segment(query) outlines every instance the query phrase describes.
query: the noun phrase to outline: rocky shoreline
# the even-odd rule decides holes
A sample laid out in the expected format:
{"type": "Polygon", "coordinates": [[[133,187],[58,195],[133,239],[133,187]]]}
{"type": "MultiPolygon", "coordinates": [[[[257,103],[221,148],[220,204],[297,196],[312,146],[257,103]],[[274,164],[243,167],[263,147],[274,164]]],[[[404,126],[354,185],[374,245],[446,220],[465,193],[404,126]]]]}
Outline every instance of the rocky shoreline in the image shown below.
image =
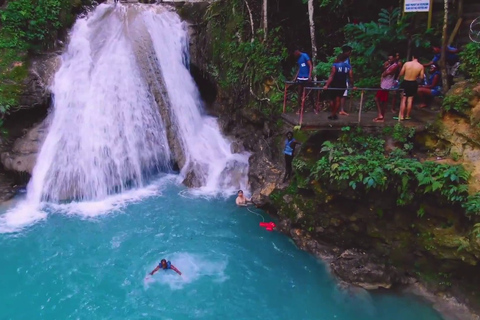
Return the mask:
{"type": "MultiPolygon", "coordinates": [[[[319,239],[317,235],[325,232],[321,226],[309,231],[299,223],[305,213],[298,209],[295,219],[286,218],[284,214],[279,214],[281,209],[269,198],[272,192],[288,188],[288,184],[282,183],[283,171],[283,161],[281,146],[285,133],[291,129],[284,127],[274,127],[257,112],[243,110],[233,115],[223,110],[220,104],[211,112],[219,117],[219,121],[224,133],[234,139],[236,145],[242,144],[241,150],[245,149],[253,154],[250,159],[249,181],[251,185],[252,197],[256,205],[267,212],[278,220],[277,230],[290,237],[299,248],[312,254],[325,262],[331,274],[337,278],[339,288],[353,294],[360,293],[364,290],[392,290],[400,294],[413,294],[425,300],[447,320],[480,320],[480,307],[459,290],[441,288],[425,282],[412,271],[408,272],[399,269],[386,262],[388,260],[382,253],[369,250],[363,250],[350,245],[342,246],[335,245],[333,239],[328,243],[319,239]]],[[[292,202],[291,198],[280,200],[286,203],[292,202]]]]}
{"type": "Polygon", "coordinates": [[[476,320],[480,319],[479,313],[460,301],[455,297],[445,292],[432,290],[419,280],[414,277],[403,274],[393,267],[387,265],[380,259],[371,253],[353,248],[344,250],[338,247],[317,241],[306,231],[291,226],[291,221],[275,216],[280,219],[276,229],[290,237],[299,248],[310,253],[325,262],[329,271],[338,279],[338,287],[355,295],[359,288],[367,290],[392,289],[401,294],[413,294],[425,300],[447,320],[476,320]]]}

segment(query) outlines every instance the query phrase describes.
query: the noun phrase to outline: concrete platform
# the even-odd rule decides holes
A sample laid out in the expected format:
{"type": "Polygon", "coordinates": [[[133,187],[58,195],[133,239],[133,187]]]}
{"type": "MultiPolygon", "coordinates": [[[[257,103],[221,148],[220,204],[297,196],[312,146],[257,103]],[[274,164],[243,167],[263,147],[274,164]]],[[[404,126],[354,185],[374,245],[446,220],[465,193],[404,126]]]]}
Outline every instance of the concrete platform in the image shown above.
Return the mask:
{"type": "MultiPolygon", "coordinates": [[[[372,111],[362,113],[361,118],[359,123],[358,112],[352,112],[347,116],[338,115],[338,120],[329,120],[330,112],[322,111],[318,114],[309,111],[303,115],[302,130],[339,130],[343,127],[348,126],[355,126],[359,125],[363,127],[372,128],[378,128],[395,125],[399,121],[393,119],[393,115],[397,117],[398,113],[394,114],[390,111],[387,112],[384,122],[374,122],[373,119],[377,117],[377,113],[372,111]]],[[[418,130],[423,130],[428,123],[432,123],[437,118],[439,111],[435,111],[428,109],[421,109],[414,107],[411,114],[412,119],[401,121],[402,124],[409,127],[414,127],[418,130]]],[[[283,120],[293,126],[297,126],[299,123],[299,115],[292,113],[284,113],[282,116],[283,120]]]]}

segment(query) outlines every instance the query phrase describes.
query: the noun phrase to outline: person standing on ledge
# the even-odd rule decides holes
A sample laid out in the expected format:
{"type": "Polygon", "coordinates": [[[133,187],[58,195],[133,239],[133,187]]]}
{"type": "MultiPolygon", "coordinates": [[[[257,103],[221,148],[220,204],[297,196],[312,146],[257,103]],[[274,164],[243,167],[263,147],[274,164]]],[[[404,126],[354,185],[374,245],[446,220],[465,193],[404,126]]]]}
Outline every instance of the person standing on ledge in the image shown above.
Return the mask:
{"type": "Polygon", "coordinates": [[[149,274],[153,276],[158,270],[162,269],[166,271],[166,270],[170,269],[174,271],[180,275],[182,275],[182,274],[174,265],[173,266],[169,260],[168,262],[164,259],[162,259],[160,263],[154,270],[150,272],[151,273],[149,274]]]}
{"type": "Polygon", "coordinates": [[[236,201],[236,205],[239,206],[247,206],[248,202],[252,202],[250,198],[245,197],[242,190],[239,190],[237,196],[236,201]]]}
{"type": "MultiPolygon", "coordinates": [[[[331,73],[323,89],[326,90],[330,87],[338,89],[347,89],[347,78],[351,79],[348,84],[353,86],[353,72],[350,64],[346,62],[348,56],[344,54],[340,54],[337,58],[331,69],[331,73]]],[[[341,101],[344,91],[342,90],[331,90],[329,94],[332,100],[332,111],[331,116],[328,117],[329,120],[338,120],[337,112],[340,107],[341,101]]],[[[356,90],[355,86],[353,89],[356,90]]]]}
{"type": "Polygon", "coordinates": [[[296,141],[293,137],[293,133],[292,132],[288,132],[286,136],[284,151],[285,161],[285,173],[283,181],[284,182],[291,177],[292,169],[292,163],[294,155],[295,147],[297,145],[302,145],[296,141]]]}
{"type": "Polygon", "coordinates": [[[293,81],[298,83],[298,107],[297,114],[301,113],[300,112],[301,106],[301,102],[303,94],[304,88],[311,85],[312,73],[313,66],[310,58],[308,54],[304,53],[299,50],[295,50],[293,54],[297,60],[298,68],[297,72],[293,81]]]}
{"type": "Polygon", "coordinates": [[[399,75],[399,77],[405,76],[400,88],[404,89],[402,96],[400,111],[398,117],[394,117],[395,120],[410,120],[410,113],[412,108],[414,96],[417,94],[418,88],[418,84],[417,79],[419,78],[423,80],[424,76],[424,69],[423,65],[419,63],[417,59],[418,56],[415,52],[412,56],[412,60],[404,64],[399,75]],[[404,113],[406,108],[406,114],[404,113]]]}

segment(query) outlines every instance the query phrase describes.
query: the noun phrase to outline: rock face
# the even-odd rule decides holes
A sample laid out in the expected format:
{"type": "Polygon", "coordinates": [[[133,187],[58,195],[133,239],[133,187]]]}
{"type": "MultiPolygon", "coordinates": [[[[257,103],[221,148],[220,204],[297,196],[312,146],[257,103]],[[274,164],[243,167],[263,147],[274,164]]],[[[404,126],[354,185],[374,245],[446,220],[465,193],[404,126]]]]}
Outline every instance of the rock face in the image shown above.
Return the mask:
{"type": "Polygon", "coordinates": [[[53,82],[54,76],[60,65],[60,56],[56,53],[50,53],[33,57],[30,62],[29,74],[24,81],[25,89],[19,100],[19,104],[13,111],[21,109],[29,109],[49,104],[51,96],[50,86],[53,82]]]}
{"type": "Polygon", "coordinates": [[[450,99],[459,100],[456,104],[461,105],[460,99],[467,96],[468,106],[464,106],[461,112],[444,113],[441,121],[437,122],[437,131],[435,136],[427,142],[427,146],[432,150],[441,149],[447,150],[446,154],[442,155],[461,160],[462,164],[472,173],[472,178],[470,182],[470,192],[480,192],[480,131],[478,126],[480,123],[480,85],[465,81],[454,85],[447,95],[450,99]]]}
{"type": "Polygon", "coordinates": [[[58,53],[50,53],[42,55],[36,56],[31,59],[29,73],[24,81],[25,89],[19,100],[19,105],[11,109],[12,114],[6,119],[5,126],[9,132],[8,139],[2,139],[0,147],[0,159],[5,170],[23,174],[31,174],[36,161],[37,154],[39,150],[47,132],[47,127],[44,119],[47,113],[46,111],[51,101],[51,94],[50,87],[53,82],[54,76],[60,65],[60,58],[58,53]]]}
{"type": "Polygon", "coordinates": [[[237,151],[246,150],[252,154],[249,160],[249,172],[248,174],[250,187],[253,192],[252,197],[253,201],[259,206],[263,206],[268,204],[270,195],[282,182],[284,171],[283,156],[282,149],[283,138],[288,130],[280,127],[273,131],[270,127],[269,121],[256,110],[244,110],[236,113],[227,111],[226,104],[217,103],[213,112],[219,115],[219,121],[222,131],[236,140],[244,143],[240,145],[238,142],[231,146],[237,151]]]}
{"type": "Polygon", "coordinates": [[[333,273],[345,282],[361,287],[368,290],[383,288],[389,289],[396,284],[405,283],[407,279],[404,279],[400,276],[398,271],[392,266],[388,266],[374,256],[366,253],[357,249],[349,249],[340,254],[335,260],[330,263],[330,266],[333,273]]]}
{"type": "Polygon", "coordinates": [[[31,175],[36,162],[37,155],[40,150],[41,145],[48,132],[48,128],[47,121],[42,121],[27,131],[27,133],[22,137],[16,140],[11,151],[3,152],[0,156],[1,162],[6,170],[14,171],[20,173],[27,173],[31,175]]]}

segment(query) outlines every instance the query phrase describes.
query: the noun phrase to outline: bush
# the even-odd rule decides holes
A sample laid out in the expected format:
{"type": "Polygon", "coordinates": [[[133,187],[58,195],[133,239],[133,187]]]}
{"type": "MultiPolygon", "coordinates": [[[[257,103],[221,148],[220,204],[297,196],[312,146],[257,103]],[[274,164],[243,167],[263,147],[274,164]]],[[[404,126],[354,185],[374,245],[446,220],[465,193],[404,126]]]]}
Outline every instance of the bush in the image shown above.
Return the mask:
{"type": "Polygon", "coordinates": [[[461,69],[467,76],[471,78],[475,81],[480,82],[480,43],[470,42],[463,49],[460,53],[461,63],[461,69]]]}
{"type": "MultiPolygon", "coordinates": [[[[426,194],[433,194],[441,197],[450,203],[464,203],[468,198],[468,192],[467,181],[470,175],[461,165],[448,165],[430,161],[422,162],[406,156],[411,146],[406,142],[412,137],[411,130],[399,128],[393,129],[393,137],[399,142],[404,143],[404,148],[395,150],[389,154],[385,155],[384,148],[385,140],[363,133],[360,129],[353,132],[344,132],[338,140],[333,142],[327,140],[323,145],[322,156],[310,170],[308,177],[310,181],[319,181],[326,185],[335,185],[339,187],[347,185],[354,190],[365,192],[372,190],[386,191],[396,193],[397,205],[405,205],[410,203],[426,194]]],[[[470,201],[471,210],[476,210],[475,204],[470,201]]]]}
{"type": "Polygon", "coordinates": [[[0,36],[0,117],[7,113],[10,108],[18,103],[19,96],[23,90],[22,80],[28,75],[28,54],[52,48],[60,32],[71,25],[75,19],[71,10],[82,6],[83,2],[79,0],[15,0],[8,2],[4,9],[0,10],[0,19],[1,23],[0,36]]]}

